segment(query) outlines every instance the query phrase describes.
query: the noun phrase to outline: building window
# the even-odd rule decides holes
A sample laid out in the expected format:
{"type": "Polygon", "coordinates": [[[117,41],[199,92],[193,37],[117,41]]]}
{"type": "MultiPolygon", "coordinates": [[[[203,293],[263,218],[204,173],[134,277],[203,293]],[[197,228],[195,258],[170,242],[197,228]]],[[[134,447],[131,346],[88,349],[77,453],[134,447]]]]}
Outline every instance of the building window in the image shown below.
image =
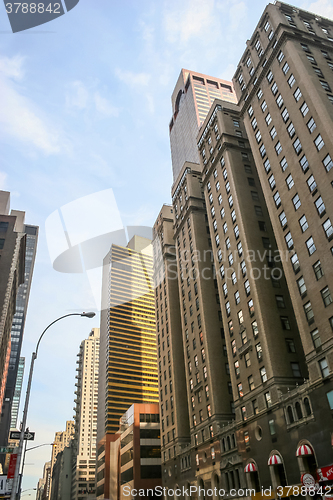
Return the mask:
{"type": "Polygon", "coordinates": [[[244,357],[245,361],[245,366],[247,367],[251,366],[250,354],[251,353],[247,352],[244,357]]]}
{"type": "Polygon", "coordinates": [[[254,206],[255,212],[258,217],[259,217],[263,216],[263,212],[261,206],[254,206]]]}
{"type": "Polygon", "coordinates": [[[267,158],[264,163],[264,166],[266,173],[270,173],[269,172],[271,168],[270,162],[268,158],[267,158]]]}
{"type": "Polygon", "coordinates": [[[312,323],[314,319],[314,314],[312,308],[311,302],[309,301],[303,306],[304,310],[308,323],[312,323]]]}
{"type": "Polygon", "coordinates": [[[288,63],[286,61],[282,68],[282,70],[285,76],[287,74],[290,68],[288,63]]]}
{"type": "Polygon", "coordinates": [[[276,154],[279,155],[282,151],[282,146],[279,140],[278,142],[275,146],[276,154]]]}
{"type": "Polygon", "coordinates": [[[257,400],[258,399],[254,399],[252,402],[253,413],[255,414],[255,415],[259,413],[258,405],[257,400]]]}
{"type": "Polygon", "coordinates": [[[323,163],[325,168],[328,173],[333,166],[333,162],[330,156],[331,155],[328,155],[324,158],[323,163]]]}
{"type": "Polygon", "coordinates": [[[264,158],[266,154],[266,152],[264,144],[262,144],[259,149],[259,151],[261,155],[262,158],[264,158]]]}
{"type": "Polygon", "coordinates": [[[278,86],[277,86],[276,82],[274,82],[271,88],[271,90],[274,96],[277,94],[278,90],[278,86]]]}
{"type": "Polygon", "coordinates": [[[282,309],[286,308],[285,307],[284,297],[281,295],[277,295],[275,296],[276,300],[276,303],[278,308],[282,309]]]}
{"type": "Polygon", "coordinates": [[[259,334],[258,325],[257,326],[257,321],[253,321],[252,324],[251,324],[254,337],[255,338],[257,338],[259,334]]]}
{"type": "Polygon", "coordinates": [[[318,151],[320,151],[324,145],[324,142],[321,135],[319,134],[314,141],[314,143],[318,151]]]}
{"type": "Polygon", "coordinates": [[[255,387],[254,382],[253,375],[251,375],[248,377],[248,381],[249,389],[250,391],[254,390],[255,387]]]}
{"type": "Polygon", "coordinates": [[[234,366],[236,377],[239,377],[240,373],[239,361],[235,361],[234,364],[234,366]]]}
{"type": "Polygon", "coordinates": [[[324,274],[323,270],[321,266],[321,262],[319,260],[313,265],[313,269],[317,280],[319,280],[324,274]]]}
{"type": "Polygon", "coordinates": [[[286,338],[285,341],[286,341],[287,351],[290,353],[294,353],[296,352],[295,343],[294,345],[294,340],[289,338],[286,338]]]}
{"type": "Polygon", "coordinates": [[[301,202],[298,194],[296,194],[292,199],[292,201],[296,212],[300,207],[301,205],[301,202]]]}
{"type": "Polygon", "coordinates": [[[296,81],[296,80],[293,74],[291,74],[287,81],[290,88],[292,88],[296,81]]]}
{"type": "Polygon", "coordinates": [[[325,81],[320,80],[320,84],[321,84],[323,89],[328,92],[331,92],[331,89],[328,83],[325,81]]]}
{"type": "Polygon", "coordinates": [[[309,109],[306,102],[304,102],[300,108],[300,111],[304,118],[306,115],[309,111],[309,109]]]}
{"type": "Polygon", "coordinates": [[[264,395],[267,409],[268,408],[270,408],[272,404],[270,392],[266,392],[264,395]]]}
{"type": "Polygon", "coordinates": [[[280,318],[282,326],[283,329],[286,330],[291,330],[290,324],[289,322],[289,318],[286,316],[281,316],[280,318]]]}
{"type": "Polygon", "coordinates": [[[227,250],[229,249],[231,245],[229,236],[227,239],[226,237],[225,244],[227,250]]]}
{"type": "Polygon", "coordinates": [[[306,293],[307,289],[305,283],[305,281],[303,277],[302,277],[297,280],[297,284],[299,289],[300,295],[303,297],[306,293]]]}
{"type": "Polygon", "coordinates": [[[273,141],[274,139],[277,135],[277,133],[275,128],[274,125],[270,131],[270,134],[273,141]]]}
{"type": "Polygon", "coordinates": [[[297,378],[301,378],[301,374],[300,367],[298,362],[292,362],[291,364],[292,374],[293,372],[293,377],[297,378]]]}
{"type": "Polygon", "coordinates": [[[236,291],[234,295],[235,297],[235,302],[237,306],[240,302],[240,296],[239,291],[236,291]]]}
{"type": "Polygon", "coordinates": [[[265,118],[265,119],[267,126],[271,123],[272,119],[270,113],[268,113],[266,117],[265,118]]]}
{"type": "Polygon", "coordinates": [[[314,330],[311,333],[311,334],[314,347],[317,348],[321,346],[321,341],[318,328],[314,330]]]}
{"type": "Polygon", "coordinates": [[[326,236],[329,241],[332,239],[333,235],[333,230],[332,225],[330,219],[327,219],[322,225],[323,228],[325,232],[326,236]]]}
{"type": "Polygon", "coordinates": [[[332,298],[328,286],[321,290],[321,294],[325,307],[329,306],[332,302],[332,298]]]}
{"type": "Polygon", "coordinates": [[[296,101],[297,102],[299,101],[302,96],[302,94],[298,86],[297,88],[294,93],[295,94],[293,94],[296,101]]]}
{"type": "Polygon", "coordinates": [[[315,200],[315,205],[320,216],[323,216],[326,210],[325,211],[325,206],[321,196],[316,199],[318,200],[315,200]]]}
{"type": "Polygon", "coordinates": [[[299,219],[299,223],[301,227],[302,232],[304,232],[308,229],[308,225],[307,220],[305,215],[304,215],[299,219]]]}
{"type": "Polygon", "coordinates": [[[289,118],[289,114],[287,108],[284,108],[284,109],[281,114],[282,118],[285,123],[287,122],[289,118]]]}
{"type": "Polygon", "coordinates": [[[313,118],[311,116],[311,119],[307,122],[307,126],[309,130],[310,134],[311,133],[315,130],[316,126],[316,124],[313,118]]]}
{"type": "Polygon", "coordinates": [[[301,167],[304,173],[308,170],[309,166],[308,160],[307,159],[305,155],[303,155],[301,159],[299,161],[301,167]]]}
{"type": "Polygon", "coordinates": [[[261,379],[263,383],[267,381],[267,375],[265,367],[261,367],[263,368],[260,368],[260,373],[261,379]]]}
{"type": "Polygon", "coordinates": [[[287,131],[290,137],[292,138],[295,134],[295,129],[293,124],[292,122],[288,125],[287,130],[287,131]]]}
{"type": "Polygon", "coordinates": [[[316,249],[313,238],[311,236],[306,242],[307,250],[308,248],[309,255],[312,255],[316,250],[316,249]]]}
{"type": "Polygon", "coordinates": [[[230,303],[228,300],[225,305],[226,311],[227,316],[230,316],[231,312],[230,303]]]}
{"type": "Polygon", "coordinates": [[[270,185],[271,191],[272,189],[273,191],[276,186],[276,182],[273,174],[271,174],[271,175],[268,179],[268,181],[270,185]]]}
{"type": "Polygon", "coordinates": [[[284,228],[287,224],[287,219],[284,211],[280,213],[279,218],[282,228],[284,228]]]}
{"type": "Polygon", "coordinates": [[[244,393],[243,395],[242,385],[240,382],[237,386],[239,397],[243,397],[244,393]]]}
{"type": "Polygon", "coordinates": [[[239,324],[242,324],[244,321],[243,313],[241,309],[239,312],[238,310],[237,317],[238,315],[238,320],[239,324]]]}
{"type": "Polygon", "coordinates": [[[299,155],[302,150],[302,146],[300,141],[298,137],[293,143],[293,146],[297,155],[299,155]]]}
{"type": "Polygon", "coordinates": [[[261,105],[262,112],[265,112],[267,108],[267,104],[265,100],[264,100],[261,105]]]}
{"type": "Polygon", "coordinates": [[[307,183],[310,191],[312,194],[316,189],[317,185],[315,179],[313,175],[312,175],[307,179],[307,183]]]}
{"type": "Polygon", "coordinates": [[[275,202],[277,208],[279,208],[281,205],[281,199],[278,191],[274,194],[273,198],[275,202]]]}
{"type": "Polygon", "coordinates": [[[288,248],[289,250],[293,249],[293,245],[294,245],[292,236],[290,232],[290,230],[285,236],[285,240],[288,248]]]}
{"type": "Polygon", "coordinates": [[[326,358],[324,358],[320,360],[319,363],[320,368],[322,377],[324,378],[328,376],[329,376],[329,369],[328,364],[326,358]]]}
{"type": "Polygon", "coordinates": [[[291,174],[289,174],[286,179],[286,183],[289,190],[294,186],[294,182],[291,174]]]}

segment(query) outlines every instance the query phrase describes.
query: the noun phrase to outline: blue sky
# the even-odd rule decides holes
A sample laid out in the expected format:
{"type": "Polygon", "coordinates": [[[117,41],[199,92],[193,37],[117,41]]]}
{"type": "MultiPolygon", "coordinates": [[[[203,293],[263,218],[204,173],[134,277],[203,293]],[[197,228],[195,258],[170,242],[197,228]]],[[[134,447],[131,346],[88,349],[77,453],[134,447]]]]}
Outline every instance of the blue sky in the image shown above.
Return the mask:
{"type": "MultiPolygon", "coordinates": [[[[26,223],[40,225],[40,237],[23,347],[28,364],[39,334],[52,320],[68,312],[87,310],[95,307],[86,275],[61,274],[53,270],[45,238],[45,221],[51,213],[72,201],[112,187],[124,225],[152,225],[162,204],[170,201],[170,188],[172,181],[168,129],[171,113],[170,97],[182,67],[229,80],[266,5],[266,0],[184,0],[152,1],[81,0],[73,10],[51,23],[20,33],[12,34],[3,3],[0,7],[0,189],[11,191],[11,208],[26,211],[26,223]]],[[[92,320],[71,317],[53,327],[43,341],[36,364],[28,422],[30,429],[36,432],[36,444],[51,443],[55,432],[65,428],[65,421],[73,418],[73,408],[76,354],[80,343],[99,322],[98,316],[92,320]]],[[[44,447],[28,453],[24,480],[22,489],[35,488],[51,449],[44,447]]],[[[296,6],[333,18],[333,7],[330,0],[307,1],[294,0],[296,6]]]]}

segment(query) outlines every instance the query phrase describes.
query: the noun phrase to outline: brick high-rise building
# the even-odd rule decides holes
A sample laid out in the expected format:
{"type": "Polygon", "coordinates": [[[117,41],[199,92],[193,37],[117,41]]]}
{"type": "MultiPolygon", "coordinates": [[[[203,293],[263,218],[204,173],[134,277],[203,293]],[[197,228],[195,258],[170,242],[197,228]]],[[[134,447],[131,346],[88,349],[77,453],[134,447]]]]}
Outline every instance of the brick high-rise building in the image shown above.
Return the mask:
{"type": "MultiPolygon", "coordinates": [[[[333,114],[332,101],[333,22],[277,1],[266,8],[241,60],[233,81],[240,103],[216,100],[205,117],[195,138],[198,149],[196,158],[180,145],[183,154],[172,155],[174,175],[172,212],[164,207],[153,228],[162,248],[156,258],[156,272],[160,271],[166,240],[174,256],[179,288],[178,306],[174,306],[173,313],[180,314],[185,378],[184,396],[188,402],[190,437],[180,445],[176,421],[170,425],[170,408],[165,412],[168,372],[159,371],[163,392],[160,396],[161,413],[169,417],[169,429],[162,428],[162,437],[173,436],[162,444],[163,485],[172,488],[192,485],[210,487],[219,486],[228,491],[232,488],[252,487],[261,499],[261,487],[279,487],[279,497],[289,496],[284,486],[300,484],[302,473],[310,473],[316,481],[328,471],[333,462],[329,423],[333,409],[332,356],[333,303],[331,298],[333,238],[332,219],[333,114]],[[201,377],[201,369],[205,378],[211,376],[209,383],[209,406],[215,401],[223,406],[218,414],[213,406],[203,414],[193,377],[201,377]],[[212,293],[215,278],[216,303],[221,302],[223,325],[221,350],[213,333],[222,324],[213,311],[212,293]],[[197,336],[206,342],[203,355],[212,354],[218,368],[191,350],[191,343],[197,336]],[[224,364],[231,375],[231,416],[227,412],[228,397],[220,393],[228,382],[221,368],[224,364]],[[205,264],[204,251],[210,250],[213,262],[205,264]],[[198,431],[212,430],[208,443],[198,431]],[[202,324],[202,317],[210,323],[202,324]]],[[[184,129],[189,136],[194,132],[190,125],[175,129],[172,121],[170,135],[172,147],[181,143],[184,129]]],[[[179,342],[179,332],[170,330],[169,343],[179,342]]],[[[176,120],[185,101],[180,92],[176,120]]],[[[157,287],[156,306],[160,305],[157,287]]]]}
{"type": "Polygon", "coordinates": [[[77,374],[75,406],[75,430],[73,451],[74,457],[71,500],[81,500],[95,496],[95,477],[96,455],[97,425],[98,385],[99,361],[99,351],[100,337],[98,328],[93,328],[88,338],[82,341],[81,343],[77,361],[77,374]]]}

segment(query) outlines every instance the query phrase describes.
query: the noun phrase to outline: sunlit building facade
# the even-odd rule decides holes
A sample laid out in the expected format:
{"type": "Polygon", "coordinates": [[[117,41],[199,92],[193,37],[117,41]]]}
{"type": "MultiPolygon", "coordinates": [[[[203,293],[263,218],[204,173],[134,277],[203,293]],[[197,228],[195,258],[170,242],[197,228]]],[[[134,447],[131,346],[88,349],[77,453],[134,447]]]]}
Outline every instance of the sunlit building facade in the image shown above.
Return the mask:
{"type": "Polygon", "coordinates": [[[153,279],[153,265],[151,240],[142,237],[134,236],[126,247],[113,244],[104,262],[102,301],[107,303],[108,307],[102,310],[101,319],[99,389],[97,438],[100,445],[98,451],[98,467],[97,478],[102,477],[97,483],[97,498],[104,498],[105,488],[105,479],[110,472],[104,469],[110,465],[110,457],[105,455],[105,447],[109,448],[109,436],[116,433],[119,428],[119,419],[133,403],[158,403],[158,383],[156,353],[155,314],[153,279]]]}
{"type": "Polygon", "coordinates": [[[227,100],[229,102],[236,102],[236,97],[231,82],[188,70],[182,69],[171,98],[173,115],[169,125],[173,176],[173,181],[175,182],[185,161],[199,163],[199,157],[195,138],[215,98],[227,100]]]}

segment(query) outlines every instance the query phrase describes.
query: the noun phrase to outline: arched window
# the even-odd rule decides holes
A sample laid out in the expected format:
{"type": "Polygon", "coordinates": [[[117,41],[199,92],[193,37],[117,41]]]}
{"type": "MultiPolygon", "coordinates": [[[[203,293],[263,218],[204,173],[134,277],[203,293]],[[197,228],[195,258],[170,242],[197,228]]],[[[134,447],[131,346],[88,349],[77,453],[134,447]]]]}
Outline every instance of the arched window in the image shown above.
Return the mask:
{"type": "Polygon", "coordinates": [[[225,438],[223,438],[221,442],[221,452],[224,453],[222,452],[226,451],[225,440],[225,438]]]}
{"type": "Polygon", "coordinates": [[[301,406],[299,402],[296,402],[295,406],[297,418],[299,420],[303,418],[303,416],[301,406]]]}
{"type": "Polygon", "coordinates": [[[303,402],[304,403],[305,411],[307,416],[311,415],[312,412],[311,411],[310,403],[308,398],[306,397],[303,402]]]}
{"type": "Polygon", "coordinates": [[[228,450],[232,449],[231,448],[230,436],[227,436],[227,440],[228,450]]]}
{"type": "Polygon", "coordinates": [[[232,434],[232,447],[235,448],[236,446],[235,434],[232,434]]]}
{"type": "Polygon", "coordinates": [[[294,418],[293,411],[291,406],[288,406],[287,409],[287,411],[289,423],[290,424],[294,422],[294,418]]]}

